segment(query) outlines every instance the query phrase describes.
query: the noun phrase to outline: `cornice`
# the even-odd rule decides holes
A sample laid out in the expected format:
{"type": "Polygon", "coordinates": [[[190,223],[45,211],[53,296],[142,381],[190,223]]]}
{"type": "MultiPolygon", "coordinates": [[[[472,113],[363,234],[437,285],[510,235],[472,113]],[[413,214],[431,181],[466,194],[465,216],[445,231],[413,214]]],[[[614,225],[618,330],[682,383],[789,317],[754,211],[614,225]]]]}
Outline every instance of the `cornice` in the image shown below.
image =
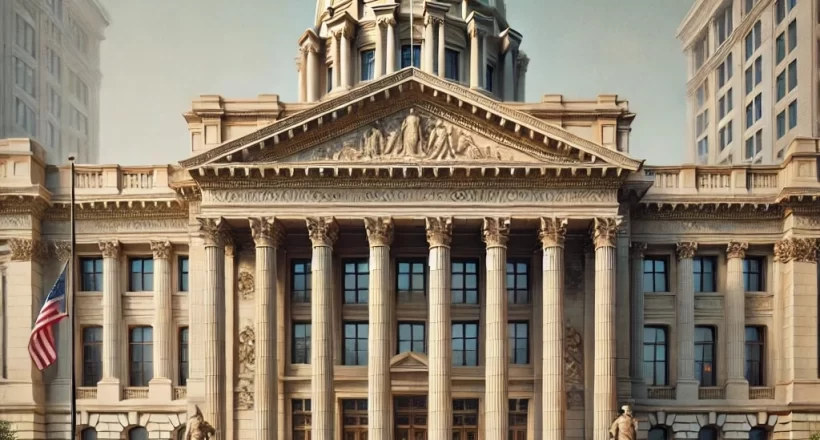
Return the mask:
{"type": "MultiPolygon", "coordinates": [[[[141,204],[122,204],[106,202],[99,202],[80,208],[75,208],[75,220],[105,219],[161,219],[188,218],[189,212],[187,203],[161,204],[157,203],[141,204]]],[[[52,221],[68,221],[70,216],[69,204],[58,204],[46,209],[42,219],[52,221]]]]}
{"type": "Polygon", "coordinates": [[[702,205],[693,204],[688,206],[681,205],[676,206],[664,205],[643,205],[633,208],[631,214],[632,220],[725,220],[729,221],[756,220],[770,220],[783,219],[785,211],[782,206],[776,205],[728,205],[724,204],[702,205]]]}

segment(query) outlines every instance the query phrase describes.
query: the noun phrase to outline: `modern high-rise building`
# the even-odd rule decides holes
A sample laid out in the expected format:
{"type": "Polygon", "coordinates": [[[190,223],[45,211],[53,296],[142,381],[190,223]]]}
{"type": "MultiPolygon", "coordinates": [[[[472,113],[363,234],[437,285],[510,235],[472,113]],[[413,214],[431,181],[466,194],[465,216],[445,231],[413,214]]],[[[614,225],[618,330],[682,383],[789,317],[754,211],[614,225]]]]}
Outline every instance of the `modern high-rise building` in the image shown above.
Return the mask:
{"type": "Polygon", "coordinates": [[[818,64],[820,2],[809,0],[697,0],[677,31],[688,59],[687,103],[688,108],[686,129],[689,161],[701,164],[770,164],[783,162],[786,147],[797,137],[815,137],[819,135],[820,107],[818,64]]]}
{"type": "Polygon", "coordinates": [[[100,66],[100,45],[109,22],[108,14],[98,0],[5,0],[0,3],[0,138],[18,137],[35,139],[44,149],[48,163],[65,163],[69,154],[76,154],[80,162],[97,163],[99,156],[99,116],[101,75],[100,66]]]}

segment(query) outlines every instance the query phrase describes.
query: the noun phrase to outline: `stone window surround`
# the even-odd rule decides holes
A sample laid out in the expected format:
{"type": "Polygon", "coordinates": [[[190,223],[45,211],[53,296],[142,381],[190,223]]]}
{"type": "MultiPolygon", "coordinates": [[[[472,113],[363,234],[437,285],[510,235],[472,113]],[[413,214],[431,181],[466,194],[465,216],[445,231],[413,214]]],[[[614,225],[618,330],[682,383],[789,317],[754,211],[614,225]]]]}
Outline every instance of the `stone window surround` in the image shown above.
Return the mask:
{"type": "MultiPolygon", "coordinates": [[[[148,291],[132,292],[128,290],[130,282],[130,258],[144,258],[150,254],[150,250],[144,252],[124,250],[122,243],[119,257],[120,291],[123,295],[152,295],[153,291],[148,291]]],[[[190,292],[179,291],[180,283],[180,257],[186,257],[190,258],[187,249],[183,251],[179,251],[176,246],[181,246],[176,244],[170,260],[173,291],[172,295],[186,295],[190,292]]],[[[81,270],[80,263],[81,259],[88,258],[102,258],[101,252],[89,252],[78,249],[75,254],[75,263],[78,270],[81,270]]],[[[83,291],[79,288],[80,284],[74,284],[78,287],[76,290],[79,296],[91,294],[101,294],[103,291],[83,291]]],[[[192,268],[189,264],[189,277],[192,268]]],[[[157,282],[155,273],[155,283],[157,282]]]]}

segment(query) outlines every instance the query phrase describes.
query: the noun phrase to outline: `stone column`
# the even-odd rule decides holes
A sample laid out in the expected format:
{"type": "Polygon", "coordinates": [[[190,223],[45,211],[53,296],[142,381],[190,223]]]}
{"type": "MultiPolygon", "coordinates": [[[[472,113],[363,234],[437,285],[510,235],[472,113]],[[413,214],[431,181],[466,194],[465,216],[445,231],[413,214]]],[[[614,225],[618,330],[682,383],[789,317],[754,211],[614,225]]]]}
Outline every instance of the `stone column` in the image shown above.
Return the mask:
{"type": "Polygon", "coordinates": [[[726,394],[727,400],[748,400],[748,382],[745,377],[745,287],[743,273],[743,260],[749,243],[730,242],[727,248],[727,284],[725,300],[726,335],[727,339],[726,350],[727,373],[726,394]]]}
{"type": "Polygon", "coordinates": [[[319,93],[318,70],[319,65],[318,58],[318,46],[310,45],[303,48],[307,53],[306,57],[307,59],[307,72],[306,77],[307,81],[307,98],[308,102],[316,102],[319,98],[319,93]]]}
{"type": "Polygon", "coordinates": [[[120,253],[120,246],[118,241],[100,241],[99,248],[103,257],[103,296],[102,300],[103,316],[103,331],[102,360],[103,367],[102,378],[98,386],[98,400],[110,402],[115,402],[120,400],[122,385],[120,371],[121,360],[119,356],[120,348],[120,330],[122,322],[121,315],[121,291],[119,279],[120,263],[119,257],[120,253]]]}
{"type": "Polygon", "coordinates": [[[429,15],[425,15],[424,19],[425,21],[425,29],[424,44],[425,48],[424,53],[424,61],[422,65],[424,71],[432,74],[434,73],[435,47],[435,38],[434,27],[436,22],[435,18],[429,15]]]}
{"type": "Polygon", "coordinates": [[[391,320],[389,271],[390,259],[390,247],[393,237],[393,223],[391,218],[365,218],[364,221],[370,247],[369,298],[368,372],[368,437],[388,440],[394,437],[392,430],[390,367],[391,320]]]}
{"type": "Polygon", "coordinates": [[[396,23],[394,17],[387,17],[384,21],[387,28],[386,47],[387,45],[386,56],[386,73],[390,74],[396,71],[396,52],[395,25],[396,23]]]}
{"type": "Polygon", "coordinates": [[[172,284],[171,257],[173,253],[173,248],[170,242],[166,241],[152,241],[150,245],[153,253],[154,273],[154,292],[153,350],[154,372],[153,378],[149,384],[149,394],[151,398],[166,401],[172,400],[173,356],[173,348],[175,342],[172,317],[172,284]]]}
{"type": "Polygon", "coordinates": [[[506,260],[506,247],[509,237],[510,218],[484,218],[482,236],[486,246],[486,333],[485,402],[486,440],[505,440],[508,435],[508,369],[509,359],[507,325],[506,260]]]}
{"type": "Polygon", "coordinates": [[[525,102],[526,100],[526,75],[530,59],[522,52],[519,52],[519,56],[517,60],[517,89],[518,101],[525,102]]]}
{"type": "Polygon", "coordinates": [[[215,430],[215,440],[224,440],[229,437],[224,430],[226,415],[225,406],[226,396],[225,383],[223,379],[225,372],[225,326],[224,319],[225,297],[225,242],[228,237],[226,221],[221,218],[199,218],[200,230],[203,235],[205,248],[203,322],[204,326],[204,364],[205,400],[203,412],[204,419],[209,422],[215,430]]]}
{"type": "Polygon", "coordinates": [[[375,57],[375,64],[374,79],[380,79],[384,74],[384,61],[385,57],[384,50],[384,34],[382,30],[383,20],[377,20],[376,27],[376,34],[375,57]]]}
{"type": "Polygon", "coordinates": [[[609,427],[617,415],[617,391],[615,310],[616,306],[616,254],[615,249],[617,232],[620,219],[614,218],[596,218],[594,222],[595,268],[595,356],[593,440],[609,440],[609,427]]]}
{"type": "Polygon", "coordinates": [[[541,225],[539,236],[543,251],[542,276],[542,415],[542,440],[563,440],[566,414],[566,397],[564,383],[564,330],[565,326],[564,311],[564,247],[567,219],[541,218],[541,225]]]}
{"type": "Polygon", "coordinates": [[[341,84],[342,88],[347,89],[351,87],[351,67],[350,44],[350,37],[349,30],[346,28],[341,31],[340,39],[341,75],[341,84]]]}
{"type": "Polygon", "coordinates": [[[332,78],[327,79],[327,81],[333,81],[329,88],[332,91],[337,91],[341,84],[340,50],[339,39],[341,35],[341,31],[330,31],[330,38],[327,43],[331,45],[329,51],[331,59],[332,74],[332,78]]]}
{"type": "Polygon", "coordinates": [[[438,44],[438,67],[439,65],[438,76],[444,79],[446,72],[446,49],[445,38],[446,28],[444,19],[437,19],[438,31],[439,31],[438,44]]]}
{"type": "Polygon", "coordinates": [[[647,388],[643,370],[643,359],[644,307],[643,264],[644,253],[647,247],[646,243],[638,242],[631,242],[631,293],[632,297],[631,332],[632,339],[631,348],[631,360],[630,365],[632,381],[632,394],[634,399],[645,399],[647,395],[647,388]]]}
{"type": "Polygon", "coordinates": [[[451,371],[452,367],[451,312],[451,274],[450,245],[452,237],[452,218],[448,217],[426,218],[426,236],[430,247],[429,260],[429,274],[430,278],[429,293],[430,308],[429,313],[429,367],[428,372],[429,394],[429,440],[450,440],[452,436],[452,408],[451,371]]]}
{"type": "Polygon", "coordinates": [[[319,440],[334,440],[333,339],[332,301],[333,297],[333,274],[332,259],[333,247],[338,237],[338,225],[333,217],[306,218],[309,237],[313,246],[312,266],[311,327],[311,363],[312,373],[311,377],[312,397],[312,438],[319,440]]]}
{"type": "Polygon", "coordinates": [[[306,102],[306,73],[307,65],[306,54],[300,48],[299,55],[299,60],[297,64],[298,76],[299,98],[299,102],[306,102]]]}
{"type": "Polygon", "coordinates": [[[480,38],[483,32],[474,24],[468,28],[471,46],[470,53],[470,78],[469,83],[471,88],[475,89],[481,87],[482,81],[480,77],[480,65],[481,57],[480,38]]]}
{"type": "Polygon", "coordinates": [[[249,219],[252,236],[256,246],[255,273],[255,290],[254,295],[256,315],[255,367],[254,388],[254,413],[256,424],[256,438],[262,439],[276,437],[278,433],[277,425],[278,419],[278,385],[279,379],[277,361],[277,313],[276,306],[277,248],[281,245],[283,238],[283,227],[273,218],[262,217],[249,219]]]}
{"type": "Polygon", "coordinates": [[[590,439],[594,430],[594,388],[595,366],[594,360],[595,348],[595,251],[594,241],[591,237],[583,242],[584,262],[584,331],[583,335],[584,383],[584,439],[590,439]]]}
{"type": "Polygon", "coordinates": [[[677,256],[678,260],[677,275],[676,309],[677,311],[676,330],[678,346],[676,400],[691,402],[697,400],[699,383],[695,380],[694,367],[694,337],[695,327],[694,323],[695,313],[693,258],[698,247],[697,243],[691,242],[677,243],[677,256]]]}
{"type": "Polygon", "coordinates": [[[510,46],[504,56],[504,64],[503,75],[504,79],[503,90],[503,101],[515,101],[514,90],[515,85],[514,76],[514,68],[515,64],[513,58],[516,53],[514,46],[510,46]]]}

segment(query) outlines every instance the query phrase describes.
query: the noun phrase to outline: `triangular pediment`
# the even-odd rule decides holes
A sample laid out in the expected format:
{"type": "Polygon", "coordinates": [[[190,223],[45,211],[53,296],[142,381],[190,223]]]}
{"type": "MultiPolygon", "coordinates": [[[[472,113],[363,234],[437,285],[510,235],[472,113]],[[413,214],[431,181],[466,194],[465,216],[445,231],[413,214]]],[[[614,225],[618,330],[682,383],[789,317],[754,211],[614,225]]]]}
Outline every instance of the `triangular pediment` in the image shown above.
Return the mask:
{"type": "Polygon", "coordinates": [[[426,355],[420,353],[410,352],[405,352],[392,357],[390,364],[390,368],[392,372],[404,372],[427,371],[428,367],[428,360],[426,355]]]}

